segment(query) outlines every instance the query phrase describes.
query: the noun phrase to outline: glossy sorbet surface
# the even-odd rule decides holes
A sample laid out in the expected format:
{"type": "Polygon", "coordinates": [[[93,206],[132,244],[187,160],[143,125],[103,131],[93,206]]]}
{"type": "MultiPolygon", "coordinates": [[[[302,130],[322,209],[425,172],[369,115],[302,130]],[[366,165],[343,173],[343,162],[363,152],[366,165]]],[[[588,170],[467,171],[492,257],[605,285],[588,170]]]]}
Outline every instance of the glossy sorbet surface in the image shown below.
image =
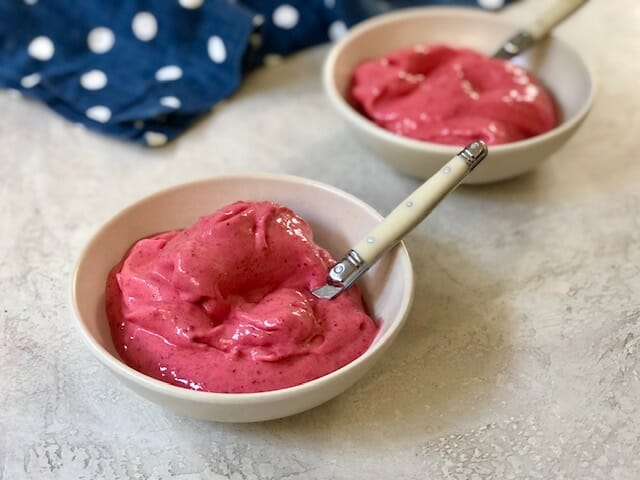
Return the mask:
{"type": "Polygon", "coordinates": [[[400,50],[386,56],[360,64],[353,73],[351,93],[355,107],[380,126],[397,134],[420,140],[444,144],[463,145],[479,139],[491,145],[509,143],[538,135],[553,129],[558,123],[558,111],[553,98],[535,77],[522,68],[503,60],[493,59],[472,50],[437,45],[433,46],[417,46],[400,50]]]}
{"type": "Polygon", "coordinates": [[[140,372],[175,385],[196,390],[233,393],[268,391],[297,385],[330,373],[357,358],[369,347],[377,332],[377,326],[367,314],[359,289],[352,288],[332,301],[315,299],[309,291],[324,284],[329,267],[335,262],[325,250],[315,245],[310,226],[287,208],[268,202],[239,202],[222,208],[186,229],[162,233],[137,241],[109,275],[106,287],[106,307],[112,336],[118,353],[127,364],[140,372]]]}

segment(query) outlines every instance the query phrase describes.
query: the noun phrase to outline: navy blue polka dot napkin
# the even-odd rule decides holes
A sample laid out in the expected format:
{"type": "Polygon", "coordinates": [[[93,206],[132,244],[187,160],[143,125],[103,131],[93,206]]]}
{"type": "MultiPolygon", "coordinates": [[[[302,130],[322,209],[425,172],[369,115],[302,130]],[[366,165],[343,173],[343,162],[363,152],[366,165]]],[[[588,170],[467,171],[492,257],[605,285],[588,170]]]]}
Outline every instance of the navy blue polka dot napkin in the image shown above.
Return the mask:
{"type": "Polygon", "coordinates": [[[81,123],[98,132],[150,146],[161,146],[175,138],[222,99],[227,98],[238,88],[245,73],[279,55],[285,55],[300,49],[341,37],[351,25],[367,17],[395,8],[429,4],[457,4],[495,9],[501,7],[505,0],[279,0],[0,0],[0,85],[37,98],[71,121],[81,123]]]}

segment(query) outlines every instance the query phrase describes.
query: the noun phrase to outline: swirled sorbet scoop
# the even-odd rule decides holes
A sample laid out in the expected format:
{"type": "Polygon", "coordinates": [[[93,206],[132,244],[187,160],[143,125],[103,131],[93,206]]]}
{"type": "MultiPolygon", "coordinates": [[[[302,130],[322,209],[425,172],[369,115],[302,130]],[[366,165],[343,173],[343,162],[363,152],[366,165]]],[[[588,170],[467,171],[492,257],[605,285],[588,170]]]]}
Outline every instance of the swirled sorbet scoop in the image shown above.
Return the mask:
{"type": "Polygon", "coordinates": [[[556,126],[559,119],[558,110],[552,96],[538,80],[524,69],[503,60],[491,58],[472,50],[441,45],[425,46],[420,45],[397,51],[383,57],[365,62],[357,67],[352,78],[351,96],[355,107],[373,122],[394,133],[419,140],[443,144],[464,145],[479,138],[489,145],[509,143],[545,133],[556,126]]]}
{"type": "Polygon", "coordinates": [[[114,344],[122,360],[134,369],[157,379],[190,389],[226,393],[260,392],[294,386],[325,375],[349,363],[367,350],[379,328],[368,315],[359,290],[355,288],[333,301],[315,298],[310,292],[321,285],[334,261],[328,252],[315,244],[310,226],[290,209],[270,202],[236,202],[200,219],[189,228],[161,233],[139,240],[110,272],[106,288],[106,309],[114,344]]]}

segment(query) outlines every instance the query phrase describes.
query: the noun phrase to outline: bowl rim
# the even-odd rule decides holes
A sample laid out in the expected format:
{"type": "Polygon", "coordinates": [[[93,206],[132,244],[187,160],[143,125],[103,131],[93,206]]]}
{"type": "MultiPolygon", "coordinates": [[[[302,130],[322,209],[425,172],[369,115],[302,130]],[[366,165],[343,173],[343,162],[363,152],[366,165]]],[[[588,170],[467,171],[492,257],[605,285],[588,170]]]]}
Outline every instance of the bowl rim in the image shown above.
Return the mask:
{"type": "Polygon", "coordinates": [[[354,203],[378,220],[382,220],[383,216],[371,206],[353,195],[338,188],[318,181],[287,174],[252,173],[248,174],[224,174],[174,185],[157,191],[141,198],[122,209],[96,229],[82,249],[74,266],[71,278],[70,300],[76,325],[93,354],[107,367],[122,377],[157,393],[184,400],[210,404],[239,405],[247,405],[280,400],[318,389],[363,363],[388,344],[400,330],[408,317],[414,297],[415,281],[411,260],[405,245],[402,241],[392,249],[398,253],[398,259],[408,286],[402,293],[398,321],[361,355],[346,365],[326,375],[298,385],[281,389],[262,392],[244,393],[223,393],[191,390],[170,384],[146,375],[130,367],[107,351],[90,333],[80,313],[77,294],[78,276],[80,268],[86,260],[90,249],[94,243],[104,232],[123,217],[144,203],[180,190],[186,190],[201,185],[230,181],[247,180],[294,183],[320,189],[354,203]]]}
{"type": "MultiPolygon", "coordinates": [[[[464,146],[448,145],[414,139],[390,132],[356,111],[339,92],[334,81],[334,74],[336,61],[341,52],[357,37],[386,24],[421,17],[427,18],[452,15],[466,17],[470,20],[480,17],[493,20],[504,25],[513,27],[515,32],[519,29],[518,25],[494,13],[462,6],[439,7],[423,6],[404,9],[375,16],[356,25],[337,43],[332,47],[324,62],[322,76],[324,89],[330,101],[343,117],[371,135],[376,136],[398,147],[418,150],[425,153],[454,155],[464,146]]],[[[575,114],[552,129],[542,134],[513,142],[490,146],[491,154],[526,148],[536,143],[541,143],[548,139],[562,135],[573,128],[583,120],[593,105],[598,86],[592,62],[582,53],[567,42],[558,37],[552,32],[548,37],[576,55],[587,72],[590,88],[586,101],[575,114]]]]}

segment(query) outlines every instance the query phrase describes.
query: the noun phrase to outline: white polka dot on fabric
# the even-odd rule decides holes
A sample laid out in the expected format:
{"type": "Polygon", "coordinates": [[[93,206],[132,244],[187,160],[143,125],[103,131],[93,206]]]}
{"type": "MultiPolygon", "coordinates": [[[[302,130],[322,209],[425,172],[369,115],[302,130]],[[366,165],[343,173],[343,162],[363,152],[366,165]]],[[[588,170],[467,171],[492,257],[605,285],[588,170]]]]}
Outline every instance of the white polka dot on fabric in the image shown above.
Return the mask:
{"type": "Polygon", "coordinates": [[[34,73],[29,75],[25,76],[21,79],[20,83],[23,88],[31,88],[35,86],[39,83],[41,79],[41,75],[38,73],[34,73]]]}
{"type": "Polygon", "coordinates": [[[156,36],[158,27],[157,25],[157,21],[154,15],[148,12],[140,12],[133,17],[132,25],[132,29],[135,36],[140,40],[146,42],[152,40],[156,36]]]}
{"type": "Polygon", "coordinates": [[[265,18],[263,15],[259,14],[258,14],[253,17],[253,25],[257,27],[262,26],[260,25],[264,24],[265,18]]]}
{"type": "Polygon", "coordinates": [[[24,3],[28,5],[34,5],[39,1],[37,0],[24,0],[24,3]]]}
{"type": "Polygon", "coordinates": [[[184,8],[189,9],[196,9],[203,5],[203,0],[179,0],[179,4],[184,8]]]}
{"type": "Polygon", "coordinates": [[[273,13],[272,19],[274,24],[279,27],[283,29],[291,29],[295,27],[298,23],[299,18],[299,14],[298,10],[294,7],[288,4],[284,4],[276,8],[273,13]]]}
{"type": "Polygon", "coordinates": [[[45,61],[51,59],[54,54],[55,50],[54,44],[48,37],[44,36],[39,36],[32,40],[28,47],[28,52],[30,56],[38,60],[45,61]]]}
{"type": "Polygon", "coordinates": [[[330,9],[335,7],[335,0],[326,0],[324,1],[326,8],[330,8],[330,9]]]}
{"type": "Polygon", "coordinates": [[[115,42],[115,37],[113,31],[105,27],[96,27],[90,31],[87,37],[87,43],[90,50],[95,53],[100,54],[108,52],[113,46],[115,42]]]}
{"type": "Polygon", "coordinates": [[[104,123],[108,122],[111,117],[111,113],[110,109],[105,106],[100,105],[94,106],[89,108],[85,113],[88,118],[100,123],[104,123]]]}
{"type": "Polygon", "coordinates": [[[343,21],[338,20],[331,23],[329,28],[328,33],[330,40],[335,41],[341,39],[347,32],[347,27],[343,21]]]}
{"type": "Polygon", "coordinates": [[[223,63],[226,59],[226,48],[224,43],[220,37],[216,36],[209,37],[208,44],[207,43],[208,54],[212,61],[216,63],[223,63]]]}
{"type": "Polygon", "coordinates": [[[166,97],[161,97],[159,101],[161,105],[171,108],[176,109],[180,108],[181,104],[181,102],[177,97],[173,96],[164,96],[166,97]]]}
{"type": "Polygon", "coordinates": [[[503,7],[505,3],[505,0],[477,0],[480,7],[493,10],[496,9],[503,7]]]}
{"type": "Polygon", "coordinates": [[[108,81],[106,74],[100,70],[91,70],[81,76],[80,81],[82,87],[88,90],[97,90],[101,89],[105,87],[108,81]]]}
{"type": "Polygon", "coordinates": [[[181,78],[183,74],[182,70],[179,66],[173,65],[168,65],[158,69],[155,75],[156,80],[161,82],[177,80],[181,78]]]}
{"type": "Polygon", "coordinates": [[[158,147],[166,144],[168,140],[167,136],[162,133],[150,131],[146,131],[144,135],[145,140],[147,144],[151,147],[158,147]]]}

